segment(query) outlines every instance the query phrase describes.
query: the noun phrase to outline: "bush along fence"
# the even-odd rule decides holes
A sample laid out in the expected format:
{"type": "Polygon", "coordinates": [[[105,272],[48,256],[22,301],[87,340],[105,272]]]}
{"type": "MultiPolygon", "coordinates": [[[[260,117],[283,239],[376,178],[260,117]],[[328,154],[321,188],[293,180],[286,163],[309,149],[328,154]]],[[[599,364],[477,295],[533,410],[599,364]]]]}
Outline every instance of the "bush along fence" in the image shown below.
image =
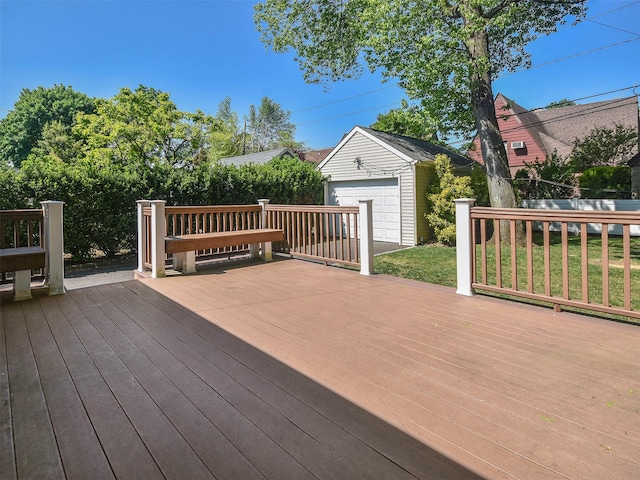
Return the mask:
{"type": "Polygon", "coordinates": [[[501,209],[485,207],[473,207],[474,199],[457,199],[456,204],[458,294],[471,295],[477,290],[510,295],[550,303],[558,310],[564,305],[604,313],[640,318],[640,240],[631,236],[632,227],[640,225],[640,212],[609,212],[519,209],[501,209]],[[526,238],[524,245],[517,245],[515,232],[517,222],[523,225],[526,238]],[[500,243],[501,229],[509,229],[509,241],[500,243]],[[570,235],[570,224],[577,227],[576,235],[570,235]],[[610,230],[621,231],[621,236],[611,235],[610,230]],[[487,232],[493,230],[493,239],[489,240],[487,232]],[[552,226],[559,227],[559,233],[552,232],[552,226]],[[599,229],[590,229],[590,225],[598,225],[599,229]],[[535,225],[540,225],[541,231],[536,231],[535,225]]]}
{"type": "Polygon", "coordinates": [[[171,260],[174,269],[187,273],[195,272],[197,261],[213,256],[245,253],[268,261],[274,255],[307,259],[330,264],[338,264],[359,267],[362,275],[373,274],[373,251],[372,200],[365,200],[355,207],[343,207],[304,205],[271,205],[268,200],[259,200],[258,205],[189,206],[166,206],[163,200],[141,200],[137,202],[138,236],[138,273],[150,272],[152,277],[161,277],[165,275],[167,261],[171,260]]]}

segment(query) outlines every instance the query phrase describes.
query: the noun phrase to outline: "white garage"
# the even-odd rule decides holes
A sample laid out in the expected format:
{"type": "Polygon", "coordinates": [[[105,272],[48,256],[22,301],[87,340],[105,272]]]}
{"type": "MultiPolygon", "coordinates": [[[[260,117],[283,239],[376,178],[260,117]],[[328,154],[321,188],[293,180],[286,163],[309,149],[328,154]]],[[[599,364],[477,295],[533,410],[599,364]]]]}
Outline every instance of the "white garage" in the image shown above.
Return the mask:
{"type": "Polygon", "coordinates": [[[435,156],[442,153],[449,156],[458,174],[468,174],[471,170],[472,161],[445,147],[422,140],[383,132],[364,127],[355,126],[317,167],[327,178],[325,193],[325,204],[355,206],[360,199],[373,199],[373,230],[374,240],[405,245],[415,245],[429,238],[430,232],[425,217],[427,209],[426,192],[435,174],[433,163],[435,156]]]}
{"type": "Polygon", "coordinates": [[[397,178],[378,179],[334,182],[329,182],[328,192],[330,205],[357,206],[359,200],[372,199],[373,227],[373,239],[377,241],[400,243],[400,213],[399,190],[397,178]]]}

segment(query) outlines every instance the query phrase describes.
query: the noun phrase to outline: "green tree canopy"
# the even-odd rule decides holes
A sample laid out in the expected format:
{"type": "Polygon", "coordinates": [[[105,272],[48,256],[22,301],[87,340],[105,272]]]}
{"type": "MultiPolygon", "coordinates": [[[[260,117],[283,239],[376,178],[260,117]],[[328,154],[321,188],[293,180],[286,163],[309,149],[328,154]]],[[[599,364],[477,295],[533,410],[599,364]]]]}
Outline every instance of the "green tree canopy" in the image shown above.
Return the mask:
{"type": "Polygon", "coordinates": [[[393,109],[386,113],[378,115],[376,122],[370,126],[374,129],[387,132],[425,140],[434,140],[436,137],[436,128],[434,120],[430,118],[420,106],[415,104],[411,105],[403,99],[401,108],[393,109]]]}
{"type": "Polygon", "coordinates": [[[495,115],[492,81],[502,72],[530,65],[530,57],[524,47],[539,35],[551,33],[570,15],[579,18],[585,14],[585,0],[423,0],[266,0],[255,6],[255,19],[262,41],[278,52],[294,49],[306,82],[317,82],[355,77],[360,74],[364,62],[373,70],[380,69],[386,78],[396,78],[412,100],[419,100],[426,113],[437,122],[438,131],[444,134],[467,134],[475,129],[478,133],[487,173],[492,206],[513,207],[516,202],[505,150],[495,115]]]}
{"type": "Polygon", "coordinates": [[[290,112],[283,109],[280,104],[267,97],[264,96],[259,106],[250,105],[249,113],[246,118],[248,131],[250,135],[251,152],[257,152],[276,148],[292,141],[295,131],[295,127],[290,121],[290,112]]]}
{"type": "Polygon", "coordinates": [[[545,107],[547,109],[559,108],[563,107],[577,105],[574,101],[566,99],[562,99],[562,100],[552,102],[545,107]]]}
{"type": "Polygon", "coordinates": [[[71,86],[57,85],[47,88],[40,86],[33,90],[26,88],[22,90],[13,110],[4,118],[0,122],[0,162],[13,165],[18,168],[37,145],[49,125],[56,124],[53,128],[58,132],[58,138],[65,137],[70,134],[71,128],[75,123],[76,114],[80,112],[91,115],[95,110],[95,100],[82,93],[74,91],[71,86]]]}
{"type": "Polygon", "coordinates": [[[628,161],[631,154],[638,144],[638,134],[637,130],[631,127],[626,127],[620,124],[615,124],[613,128],[603,127],[597,128],[592,131],[584,138],[575,140],[569,163],[572,169],[576,173],[580,173],[590,168],[600,166],[613,166],[624,165],[628,161]]]}
{"type": "Polygon", "coordinates": [[[169,94],[141,85],[134,91],[123,87],[112,99],[99,101],[95,114],[80,114],[73,131],[84,140],[84,155],[88,158],[124,165],[154,167],[164,165],[176,168],[194,165],[207,159],[207,135],[214,120],[201,112],[189,113],[180,111],[170,99],[169,94]]]}

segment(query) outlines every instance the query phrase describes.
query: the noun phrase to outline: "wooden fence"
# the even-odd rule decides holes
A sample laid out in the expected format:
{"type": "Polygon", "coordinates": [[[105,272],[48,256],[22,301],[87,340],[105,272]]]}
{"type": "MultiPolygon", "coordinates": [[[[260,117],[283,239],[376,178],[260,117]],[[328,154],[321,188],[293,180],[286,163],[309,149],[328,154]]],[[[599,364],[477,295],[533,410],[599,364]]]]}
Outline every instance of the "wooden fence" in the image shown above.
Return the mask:
{"type": "Polygon", "coordinates": [[[500,209],[468,206],[468,212],[459,216],[460,232],[458,247],[460,251],[458,269],[459,281],[471,283],[469,289],[459,283],[459,293],[468,292],[472,289],[516,296],[551,303],[558,311],[563,305],[601,312],[640,318],[640,240],[631,236],[631,228],[640,224],[640,212],[608,212],[518,209],[500,209]],[[523,245],[519,245],[515,235],[518,222],[523,226],[525,234],[523,245]],[[499,241],[504,229],[508,230],[507,240],[499,241]],[[597,234],[593,234],[593,225],[598,225],[597,234]],[[621,236],[613,235],[611,231],[621,231],[621,236]],[[467,224],[460,224],[464,217],[468,217],[467,224]],[[570,224],[575,233],[570,235],[570,224]],[[465,268],[469,268],[469,275],[464,272],[465,268]],[[468,251],[468,260],[463,257],[468,251]],[[554,232],[552,226],[560,231],[554,232]]]}
{"type": "Polygon", "coordinates": [[[297,257],[318,260],[327,263],[337,263],[355,266],[360,266],[359,225],[358,220],[360,207],[338,206],[266,205],[267,228],[275,228],[284,230],[285,241],[274,243],[273,248],[274,253],[279,253],[297,257]]]}
{"type": "MultiPolygon", "coordinates": [[[[139,269],[153,269],[153,205],[164,217],[164,232],[157,232],[158,236],[169,236],[242,230],[258,228],[283,229],[285,241],[272,244],[273,253],[323,262],[360,267],[361,273],[368,274],[373,273],[373,251],[371,221],[371,201],[363,201],[360,206],[350,207],[302,205],[270,205],[268,200],[263,200],[257,205],[195,206],[164,206],[164,202],[141,200],[138,204],[138,243],[139,269]]],[[[197,252],[197,258],[214,255],[249,252],[249,245],[244,245],[225,249],[197,252]]],[[[163,253],[165,261],[169,258],[163,253]]]]}
{"type": "MultiPolygon", "coordinates": [[[[20,209],[18,210],[0,210],[0,249],[37,246],[44,247],[43,222],[43,209],[20,209]]],[[[7,282],[13,280],[13,272],[2,272],[0,275],[0,282],[7,282]]],[[[32,271],[32,276],[37,278],[44,275],[44,268],[32,271]]]]}

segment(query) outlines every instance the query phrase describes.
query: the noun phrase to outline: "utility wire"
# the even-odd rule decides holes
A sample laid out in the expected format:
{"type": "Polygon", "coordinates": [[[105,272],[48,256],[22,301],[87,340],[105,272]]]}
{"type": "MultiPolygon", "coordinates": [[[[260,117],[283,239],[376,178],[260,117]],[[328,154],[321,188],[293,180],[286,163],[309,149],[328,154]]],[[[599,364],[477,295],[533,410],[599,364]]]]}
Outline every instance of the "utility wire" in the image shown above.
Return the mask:
{"type": "Polygon", "coordinates": [[[305,108],[291,112],[291,114],[294,114],[306,111],[323,107],[343,102],[364,96],[374,93],[397,86],[397,84],[391,84],[393,85],[388,85],[377,89],[365,92],[352,96],[337,100],[305,108]]]}

